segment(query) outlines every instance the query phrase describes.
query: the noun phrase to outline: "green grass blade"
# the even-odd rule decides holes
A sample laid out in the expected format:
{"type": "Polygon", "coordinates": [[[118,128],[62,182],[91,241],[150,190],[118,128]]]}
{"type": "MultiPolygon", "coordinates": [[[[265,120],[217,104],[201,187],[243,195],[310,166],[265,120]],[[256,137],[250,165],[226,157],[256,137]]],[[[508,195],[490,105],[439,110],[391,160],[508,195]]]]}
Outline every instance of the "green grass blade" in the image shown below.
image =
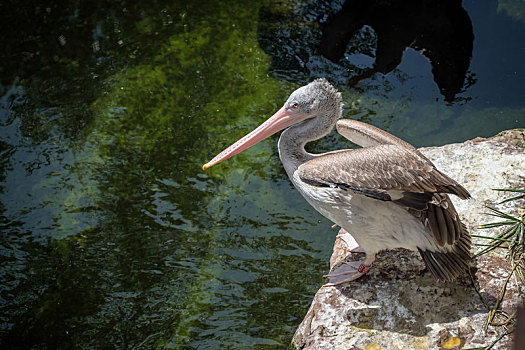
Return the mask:
{"type": "Polygon", "coordinates": [[[511,242],[511,240],[498,237],[486,236],[479,235],[475,235],[471,234],[471,237],[481,238],[485,239],[494,240],[505,242],[511,242]]]}
{"type": "Polygon", "coordinates": [[[491,228],[503,226],[513,225],[517,222],[516,221],[512,221],[508,220],[510,221],[504,221],[489,223],[480,225],[480,228],[485,229],[487,228],[491,228]]]}
{"type": "Polygon", "coordinates": [[[501,204],[508,202],[525,198],[525,189],[493,189],[493,190],[502,192],[519,193],[523,193],[523,194],[513,197],[506,199],[498,203],[501,204]]]}
{"type": "Polygon", "coordinates": [[[490,210],[492,212],[486,213],[485,214],[487,215],[499,217],[508,219],[509,220],[518,220],[520,219],[513,216],[503,212],[497,209],[490,207],[487,206],[486,208],[490,210]]]}
{"type": "Polygon", "coordinates": [[[520,195],[506,199],[498,203],[499,204],[507,203],[508,202],[518,200],[524,198],[525,198],[525,194],[521,195],[520,195]]]}
{"type": "Polygon", "coordinates": [[[494,189],[492,190],[499,191],[508,192],[521,193],[525,193],[525,189],[494,189]]]}

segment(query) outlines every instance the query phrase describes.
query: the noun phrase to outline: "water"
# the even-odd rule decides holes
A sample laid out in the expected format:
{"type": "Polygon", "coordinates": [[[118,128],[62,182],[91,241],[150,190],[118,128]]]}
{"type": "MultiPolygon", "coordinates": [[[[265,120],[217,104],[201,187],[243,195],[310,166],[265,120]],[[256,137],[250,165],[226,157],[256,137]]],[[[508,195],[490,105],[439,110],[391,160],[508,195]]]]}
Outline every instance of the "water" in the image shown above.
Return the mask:
{"type": "MultiPolygon", "coordinates": [[[[525,81],[525,21],[522,3],[509,1],[464,4],[474,35],[472,54],[465,84],[448,100],[434,81],[431,64],[418,47],[403,50],[401,64],[385,75],[376,74],[348,89],[348,80],[371,67],[377,55],[378,34],[369,26],[362,27],[346,48],[342,61],[336,65],[316,50],[329,14],[341,9],[342,1],[255,2],[238,0],[225,5],[217,1],[160,1],[144,4],[122,1],[91,5],[67,0],[47,7],[39,3],[1,4],[2,44],[0,75],[0,339],[1,348],[121,348],[276,349],[287,348],[326,272],[335,234],[328,222],[307,205],[290,184],[280,164],[273,138],[203,173],[200,166],[277,110],[292,90],[317,76],[326,76],[343,90],[346,115],[383,127],[418,146],[458,142],[478,136],[490,136],[506,128],[525,127],[523,88],[525,81]]],[[[344,146],[345,141],[335,134],[309,147],[320,151],[344,146]]]]}

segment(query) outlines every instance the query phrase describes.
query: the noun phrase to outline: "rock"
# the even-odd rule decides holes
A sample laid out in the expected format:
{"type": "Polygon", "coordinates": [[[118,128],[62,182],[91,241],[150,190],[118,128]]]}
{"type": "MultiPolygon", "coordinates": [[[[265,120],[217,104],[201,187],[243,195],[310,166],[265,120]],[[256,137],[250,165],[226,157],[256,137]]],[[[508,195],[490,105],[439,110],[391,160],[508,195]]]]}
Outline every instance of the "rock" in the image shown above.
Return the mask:
{"type": "MultiPolygon", "coordinates": [[[[309,310],[294,335],[293,344],[298,349],[464,349],[488,346],[504,332],[504,328],[489,326],[485,331],[484,326],[489,310],[495,303],[510,269],[510,264],[503,253],[491,253],[473,260],[470,276],[467,272],[453,283],[436,282],[425,267],[418,253],[401,249],[379,253],[373,267],[367,275],[355,281],[338,286],[321,288],[316,294],[309,310]]],[[[465,201],[453,197],[455,207],[473,235],[495,235],[496,230],[479,229],[479,225],[493,220],[483,213],[487,213],[486,204],[516,216],[515,203],[497,204],[510,195],[493,188],[525,188],[525,132],[521,130],[509,130],[489,139],[477,139],[463,143],[420,149],[441,170],[462,184],[471,194],[473,198],[465,201]]],[[[505,297],[500,306],[503,311],[513,313],[525,294],[525,287],[513,278],[508,283],[505,297]]],[[[492,349],[510,349],[512,345],[512,336],[504,336],[492,349]]],[[[346,253],[339,240],[335,242],[332,263],[346,253]]],[[[473,238],[473,252],[483,249],[475,244],[486,244],[485,239],[473,238]]]]}

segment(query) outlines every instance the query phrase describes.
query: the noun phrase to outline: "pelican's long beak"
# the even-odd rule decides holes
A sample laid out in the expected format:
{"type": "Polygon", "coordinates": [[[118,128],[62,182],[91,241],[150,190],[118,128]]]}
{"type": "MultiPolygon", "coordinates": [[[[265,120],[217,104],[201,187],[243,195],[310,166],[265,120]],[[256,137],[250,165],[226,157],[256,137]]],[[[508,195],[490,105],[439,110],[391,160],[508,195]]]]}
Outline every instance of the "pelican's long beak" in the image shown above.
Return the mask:
{"type": "Polygon", "coordinates": [[[291,116],[293,112],[289,111],[283,106],[279,111],[254,130],[224,150],[207,163],[203,165],[202,169],[204,170],[233,156],[245,150],[259,142],[276,133],[300,121],[298,118],[294,118],[291,116]]]}

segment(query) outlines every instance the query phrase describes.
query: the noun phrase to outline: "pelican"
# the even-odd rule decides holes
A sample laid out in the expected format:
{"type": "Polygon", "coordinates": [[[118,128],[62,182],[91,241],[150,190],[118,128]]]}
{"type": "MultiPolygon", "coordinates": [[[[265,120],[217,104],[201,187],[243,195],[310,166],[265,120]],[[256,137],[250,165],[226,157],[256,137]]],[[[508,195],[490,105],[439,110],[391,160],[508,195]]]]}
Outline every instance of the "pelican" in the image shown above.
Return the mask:
{"type": "Polygon", "coordinates": [[[279,155],[285,170],[295,187],[316,210],[341,228],[339,234],[353,252],[365,253],[364,260],[344,263],[328,275],[327,287],[355,280],[368,272],[378,252],[386,249],[403,248],[418,251],[430,272],[440,281],[452,281],[467,268],[470,260],[470,236],[465,226],[461,221],[448,195],[452,194],[466,200],[471,197],[466,189],[436,168],[432,162],[410,144],[376,127],[354,120],[342,119],[342,95],[325,79],[320,78],[294,91],[280,110],[258,127],[223,151],[203,166],[204,170],[237,154],[266,138],[284,129],[278,141],[279,155]],[[340,134],[362,148],[332,151],[322,154],[313,154],[305,151],[305,144],[326,136],[335,126],[340,134]]]}

